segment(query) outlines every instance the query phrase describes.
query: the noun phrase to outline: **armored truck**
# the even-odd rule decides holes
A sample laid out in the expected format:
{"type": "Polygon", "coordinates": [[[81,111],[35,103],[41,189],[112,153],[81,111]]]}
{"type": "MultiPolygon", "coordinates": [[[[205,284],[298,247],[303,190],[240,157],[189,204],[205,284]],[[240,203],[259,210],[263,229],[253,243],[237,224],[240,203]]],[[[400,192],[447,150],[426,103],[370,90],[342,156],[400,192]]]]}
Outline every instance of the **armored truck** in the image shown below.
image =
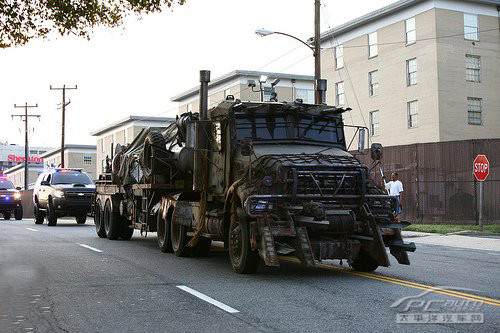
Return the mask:
{"type": "MultiPolygon", "coordinates": [[[[332,259],[345,260],[356,271],[373,271],[379,266],[390,266],[386,247],[400,264],[409,265],[408,251],[414,252],[415,244],[402,242],[401,231],[408,223],[394,218],[395,198],[388,195],[370,179],[370,170],[347,151],[348,143],[342,118],[345,109],[332,106],[307,104],[299,100],[292,102],[244,102],[229,96],[222,102],[209,110],[207,106],[207,94],[210,71],[200,71],[200,113],[183,113],[163,131],[143,130],[133,142],[126,146],[117,145],[110,166],[109,174],[96,183],[94,210],[96,230],[99,237],[130,239],[135,228],[143,233],[156,232],[161,252],[172,252],[177,256],[206,256],[209,252],[213,241],[221,241],[228,251],[232,269],[238,273],[254,273],[261,264],[279,267],[281,256],[296,256],[305,267],[315,267],[320,261],[332,259]]],[[[367,129],[355,126],[362,146],[367,129]]],[[[380,145],[371,154],[380,157],[380,145]]]]}

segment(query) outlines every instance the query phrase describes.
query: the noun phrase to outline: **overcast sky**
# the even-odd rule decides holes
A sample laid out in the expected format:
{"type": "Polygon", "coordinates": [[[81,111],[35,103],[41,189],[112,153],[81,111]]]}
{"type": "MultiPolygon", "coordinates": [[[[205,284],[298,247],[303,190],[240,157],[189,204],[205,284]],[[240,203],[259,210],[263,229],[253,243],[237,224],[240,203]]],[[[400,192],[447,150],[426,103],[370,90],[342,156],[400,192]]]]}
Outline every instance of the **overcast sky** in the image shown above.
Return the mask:
{"type": "MultiPolygon", "coordinates": [[[[260,70],[313,75],[313,59],[310,51],[293,40],[277,35],[261,38],[254,34],[255,29],[262,28],[290,33],[305,40],[313,35],[314,0],[187,0],[186,4],[160,14],[144,16],[141,20],[133,17],[127,19],[123,28],[113,29],[97,29],[90,41],[70,36],[36,40],[23,47],[0,50],[0,141],[24,144],[23,124],[19,118],[12,120],[10,114],[24,113],[24,109],[14,109],[13,104],[38,103],[39,108],[28,110],[33,114],[41,114],[41,120],[31,120],[30,146],[56,146],[60,144],[61,113],[57,108],[61,100],[61,91],[50,91],[48,86],[78,85],[78,90],[68,91],[67,98],[71,100],[66,117],[66,143],[95,144],[95,139],[89,132],[129,115],[162,116],[175,116],[177,103],[170,102],[170,97],[199,84],[199,69],[211,69],[213,78],[235,69],[260,70]]],[[[358,0],[352,1],[322,0],[322,31],[394,2],[394,0],[358,0]]]]}

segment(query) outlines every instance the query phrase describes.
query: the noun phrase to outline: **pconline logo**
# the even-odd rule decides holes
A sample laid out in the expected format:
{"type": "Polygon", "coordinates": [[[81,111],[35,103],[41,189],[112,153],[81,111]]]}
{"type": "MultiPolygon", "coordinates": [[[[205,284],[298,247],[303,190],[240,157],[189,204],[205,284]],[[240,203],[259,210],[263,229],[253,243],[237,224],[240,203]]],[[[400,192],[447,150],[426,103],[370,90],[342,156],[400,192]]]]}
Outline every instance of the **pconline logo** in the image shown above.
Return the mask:
{"type": "MultiPolygon", "coordinates": [[[[9,155],[8,156],[8,161],[11,162],[25,162],[25,157],[23,156],[18,156],[11,154],[9,155]]],[[[28,158],[28,162],[37,163],[42,163],[44,162],[43,158],[41,158],[34,156],[29,156],[28,158]]]]}

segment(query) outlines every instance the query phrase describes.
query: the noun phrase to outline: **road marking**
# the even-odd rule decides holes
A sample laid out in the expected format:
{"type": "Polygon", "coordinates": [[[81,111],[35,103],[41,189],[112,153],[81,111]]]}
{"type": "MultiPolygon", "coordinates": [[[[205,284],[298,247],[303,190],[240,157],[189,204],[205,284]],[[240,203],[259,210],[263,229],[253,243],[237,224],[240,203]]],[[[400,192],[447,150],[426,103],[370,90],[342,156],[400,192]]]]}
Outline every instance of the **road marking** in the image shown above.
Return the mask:
{"type": "MultiPolygon", "coordinates": [[[[394,284],[427,291],[454,297],[470,300],[482,302],[489,305],[500,306],[500,300],[490,298],[456,291],[447,289],[438,288],[431,286],[395,278],[393,278],[381,275],[369,273],[354,271],[326,264],[317,264],[318,267],[336,271],[344,273],[363,277],[394,284]]],[[[279,256],[279,259],[285,261],[293,263],[300,263],[299,259],[279,256]]]]}
{"type": "Polygon", "coordinates": [[[31,228],[27,227],[26,228],[26,229],[32,231],[36,232],[39,230],[31,228]]]}
{"type": "Polygon", "coordinates": [[[85,244],[77,243],[78,245],[91,250],[99,253],[102,253],[103,251],[98,249],[85,244]]]}
{"type": "Polygon", "coordinates": [[[191,294],[196,297],[201,299],[221,309],[229,313],[238,313],[239,311],[214,299],[199,292],[186,286],[180,285],[176,286],[176,287],[186,292],[191,294]]]}

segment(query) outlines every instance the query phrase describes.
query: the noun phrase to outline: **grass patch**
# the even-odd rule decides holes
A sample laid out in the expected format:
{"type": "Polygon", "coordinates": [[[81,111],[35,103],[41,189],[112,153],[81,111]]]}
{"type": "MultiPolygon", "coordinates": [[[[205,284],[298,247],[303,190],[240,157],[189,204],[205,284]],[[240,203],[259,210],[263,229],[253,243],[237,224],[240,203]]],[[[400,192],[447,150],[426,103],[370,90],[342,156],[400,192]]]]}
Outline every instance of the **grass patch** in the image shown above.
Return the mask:
{"type": "MultiPolygon", "coordinates": [[[[405,231],[413,231],[420,232],[435,233],[444,234],[462,231],[480,231],[480,227],[476,225],[463,225],[441,224],[413,224],[403,229],[405,231]]],[[[482,232],[500,233],[500,225],[485,225],[482,232]]]]}

